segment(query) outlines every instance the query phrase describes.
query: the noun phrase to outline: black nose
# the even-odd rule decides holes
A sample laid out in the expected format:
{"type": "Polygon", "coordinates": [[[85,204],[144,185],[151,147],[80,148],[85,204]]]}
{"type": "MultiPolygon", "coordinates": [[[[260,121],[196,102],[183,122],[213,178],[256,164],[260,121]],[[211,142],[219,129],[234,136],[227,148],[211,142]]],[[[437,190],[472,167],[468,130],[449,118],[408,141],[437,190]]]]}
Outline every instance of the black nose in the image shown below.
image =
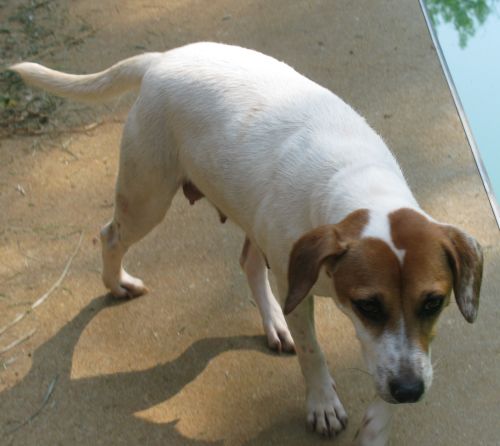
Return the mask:
{"type": "Polygon", "coordinates": [[[391,380],[389,384],[390,392],[394,399],[399,403],[413,403],[418,401],[421,397],[424,392],[424,384],[422,379],[418,378],[412,378],[410,379],[407,378],[403,379],[395,379],[391,380]]]}

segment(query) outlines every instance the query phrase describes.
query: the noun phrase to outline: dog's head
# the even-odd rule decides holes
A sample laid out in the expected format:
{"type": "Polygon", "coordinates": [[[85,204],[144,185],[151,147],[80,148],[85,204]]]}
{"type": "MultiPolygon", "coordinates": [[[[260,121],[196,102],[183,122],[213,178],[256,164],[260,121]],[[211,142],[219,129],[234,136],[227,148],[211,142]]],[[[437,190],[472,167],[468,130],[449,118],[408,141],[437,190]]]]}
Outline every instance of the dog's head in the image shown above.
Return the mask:
{"type": "Polygon", "coordinates": [[[301,237],[295,244],[291,252],[288,275],[289,289],[285,305],[285,314],[289,313],[307,296],[318,277],[322,266],[332,279],[338,305],[353,321],[370,372],[374,378],[377,390],[381,397],[391,403],[417,402],[432,383],[432,368],[430,356],[430,344],[433,338],[437,320],[442,311],[449,303],[452,288],[460,311],[466,320],[472,324],[477,315],[483,262],[481,248],[475,240],[457,228],[436,223],[419,212],[409,209],[400,209],[387,215],[365,210],[354,211],[338,224],[319,227],[301,237]]]}

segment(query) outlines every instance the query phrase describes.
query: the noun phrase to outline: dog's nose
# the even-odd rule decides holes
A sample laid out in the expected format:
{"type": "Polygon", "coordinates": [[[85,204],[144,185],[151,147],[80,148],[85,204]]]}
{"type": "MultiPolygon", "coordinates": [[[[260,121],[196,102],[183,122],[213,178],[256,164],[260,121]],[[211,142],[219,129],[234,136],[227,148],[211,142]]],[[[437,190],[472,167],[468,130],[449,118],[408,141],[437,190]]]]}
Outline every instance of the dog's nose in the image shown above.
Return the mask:
{"type": "Polygon", "coordinates": [[[399,403],[413,403],[418,401],[421,397],[424,392],[424,384],[422,379],[418,378],[413,378],[409,379],[407,378],[405,379],[393,379],[389,384],[391,394],[395,400],[399,403]]]}

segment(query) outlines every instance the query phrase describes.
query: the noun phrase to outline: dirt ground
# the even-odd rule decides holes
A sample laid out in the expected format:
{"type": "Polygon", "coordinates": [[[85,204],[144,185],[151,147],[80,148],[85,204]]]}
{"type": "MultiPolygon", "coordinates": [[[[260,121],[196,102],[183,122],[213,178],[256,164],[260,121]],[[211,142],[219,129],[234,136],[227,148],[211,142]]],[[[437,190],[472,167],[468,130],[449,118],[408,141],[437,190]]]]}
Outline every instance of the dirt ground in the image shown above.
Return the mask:
{"type": "MultiPolygon", "coordinates": [[[[24,88],[11,74],[2,73],[0,80],[0,445],[269,445],[325,444],[304,429],[303,381],[295,357],[275,355],[266,349],[259,317],[237,262],[244,235],[230,222],[220,225],[215,211],[202,201],[192,208],[182,196],[177,197],[163,224],[132,250],[127,259],[128,270],[144,279],[152,292],[140,299],[116,303],[107,297],[100,280],[99,228],[111,217],[113,190],[121,128],[133,94],[96,108],[72,103],[24,88]]],[[[500,381],[500,337],[498,296],[499,238],[492,215],[416,1],[242,0],[0,0],[0,57],[4,65],[28,59],[70,72],[83,73],[98,71],[119,60],[146,50],[159,51],[202,40],[220,41],[257,49],[289,63],[302,73],[334,91],[361,112],[392,146],[421,204],[438,219],[459,225],[477,237],[486,249],[486,268],[479,322],[470,327],[462,318],[454,305],[445,312],[435,345],[436,377],[431,392],[422,403],[398,410],[391,445],[499,445],[500,381]]],[[[334,444],[349,445],[374,392],[362,364],[352,327],[330,302],[323,299],[317,305],[317,328],[351,421],[348,429],[334,444]]]]}

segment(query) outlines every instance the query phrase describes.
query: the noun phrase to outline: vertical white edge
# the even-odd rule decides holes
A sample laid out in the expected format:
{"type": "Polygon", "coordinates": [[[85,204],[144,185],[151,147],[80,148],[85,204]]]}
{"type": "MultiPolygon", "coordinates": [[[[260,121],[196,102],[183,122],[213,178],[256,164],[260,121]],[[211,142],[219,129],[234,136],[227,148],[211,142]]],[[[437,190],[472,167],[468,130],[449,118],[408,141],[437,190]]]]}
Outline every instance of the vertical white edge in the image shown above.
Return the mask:
{"type": "Polygon", "coordinates": [[[444,56],[442,49],[431,21],[429,13],[425,4],[425,0],[419,0],[420,6],[427,25],[428,30],[435,48],[451,93],[467,139],[475,160],[477,168],[483,183],[484,188],[488,198],[499,229],[500,229],[500,208],[495,196],[483,162],[467,118],[463,109],[463,107],[444,56]]]}

